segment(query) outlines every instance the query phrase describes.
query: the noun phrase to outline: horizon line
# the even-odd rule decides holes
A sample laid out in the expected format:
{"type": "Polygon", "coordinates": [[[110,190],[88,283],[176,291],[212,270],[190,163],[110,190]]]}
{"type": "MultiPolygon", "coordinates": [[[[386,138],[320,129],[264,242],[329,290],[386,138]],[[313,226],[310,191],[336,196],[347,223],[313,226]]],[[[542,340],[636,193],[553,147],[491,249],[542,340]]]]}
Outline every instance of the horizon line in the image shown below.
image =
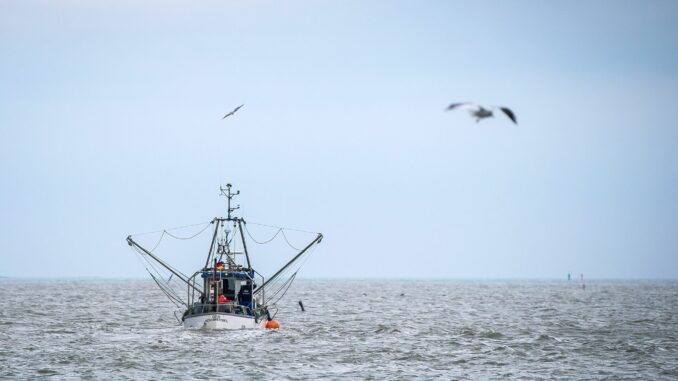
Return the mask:
{"type": "MultiPolygon", "coordinates": [[[[321,281],[330,280],[339,281],[382,280],[387,281],[408,280],[453,281],[560,281],[568,283],[581,283],[580,279],[573,278],[569,280],[565,278],[541,277],[418,277],[383,276],[379,277],[299,277],[298,280],[304,280],[321,281]]],[[[118,277],[102,276],[51,276],[47,277],[35,276],[26,277],[0,276],[0,280],[152,280],[151,278],[145,277],[128,277],[122,276],[118,277]]],[[[678,281],[678,277],[597,277],[584,279],[584,284],[588,281],[678,281]]]]}

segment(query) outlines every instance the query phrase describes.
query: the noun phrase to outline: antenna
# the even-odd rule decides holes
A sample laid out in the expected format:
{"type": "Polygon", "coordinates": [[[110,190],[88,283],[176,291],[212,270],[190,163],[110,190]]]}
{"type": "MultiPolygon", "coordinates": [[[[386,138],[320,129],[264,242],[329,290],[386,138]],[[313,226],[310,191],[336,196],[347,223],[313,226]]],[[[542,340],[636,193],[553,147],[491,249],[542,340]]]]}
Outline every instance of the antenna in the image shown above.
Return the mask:
{"type": "Polygon", "coordinates": [[[221,196],[226,196],[228,200],[228,214],[227,219],[228,221],[237,220],[237,218],[232,218],[231,215],[232,212],[240,208],[240,204],[235,207],[231,207],[231,199],[236,196],[240,194],[239,190],[234,193],[233,194],[231,190],[232,186],[230,183],[226,184],[226,188],[220,186],[221,196]]]}

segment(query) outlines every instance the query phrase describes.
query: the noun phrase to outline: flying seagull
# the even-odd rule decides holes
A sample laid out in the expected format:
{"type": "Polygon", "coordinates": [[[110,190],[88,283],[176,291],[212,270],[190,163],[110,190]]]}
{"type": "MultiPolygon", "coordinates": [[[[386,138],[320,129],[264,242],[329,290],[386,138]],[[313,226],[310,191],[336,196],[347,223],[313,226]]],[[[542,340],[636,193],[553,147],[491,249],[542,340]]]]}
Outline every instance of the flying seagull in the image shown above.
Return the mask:
{"type": "Polygon", "coordinates": [[[240,108],[244,106],[244,104],[241,104],[241,105],[237,107],[233,110],[225,115],[222,119],[224,119],[236,113],[240,108]]]}
{"type": "Polygon", "coordinates": [[[504,114],[516,124],[517,124],[517,120],[513,111],[506,107],[486,107],[476,104],[468,102],[462,103],[454,103],[449,106],[446,110],[448,111],[456,109],[463,109],[467,110],[472,117],[476,118],[476,123],[482,119],[494,116],[493,111],[497,109],[501,110],[504,114]]]}

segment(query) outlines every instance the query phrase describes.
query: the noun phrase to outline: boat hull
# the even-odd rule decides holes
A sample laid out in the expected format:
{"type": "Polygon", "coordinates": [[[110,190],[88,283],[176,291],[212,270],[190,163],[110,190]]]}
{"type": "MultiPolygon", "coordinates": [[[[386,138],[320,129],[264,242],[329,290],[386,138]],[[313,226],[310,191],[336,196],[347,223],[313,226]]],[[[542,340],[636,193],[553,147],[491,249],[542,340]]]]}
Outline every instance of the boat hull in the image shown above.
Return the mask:
{"type": "Polygon", "coordinates": [[[265,318],[257,322],[253,316],[247,316],[216,312],[212,312],[210,313],[194,315],[185,317],[183,323],[184,327],[190,329],[246,329],[265,328],[265,318]]]}

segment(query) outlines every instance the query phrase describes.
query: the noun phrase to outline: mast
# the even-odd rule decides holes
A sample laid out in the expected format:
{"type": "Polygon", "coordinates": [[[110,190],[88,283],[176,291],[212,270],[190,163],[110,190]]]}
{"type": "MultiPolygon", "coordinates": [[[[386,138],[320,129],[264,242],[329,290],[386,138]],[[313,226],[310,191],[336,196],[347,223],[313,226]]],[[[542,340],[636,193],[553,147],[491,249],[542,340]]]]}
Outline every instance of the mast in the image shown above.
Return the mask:
{"type": "Polygon", "coordinates": [[[231,190],[232,185],[229,182],[227,185],[226,183],[226,188],[220,187],[221,194],[222,196],[226,196],[228,200],[228,204],[227,221],[234,221],[234,220],[231,215],[232,212],[240,208],[240,204],[235,207],[231,207],[231,202],[232,198],[240,194],[240,190],[236,191],[236,193],[232,193],[231,190]]]}
{"type": "MultiPolygon", "coordinates": [[[[232,217],[232,212],[240,208],[240,204],[234,207],[231,207],[231,200],[236,196],[240,194],[240,191],[236,191],[234,194],[231,190],[232,186],[229,182],[224,189],[224,187],[220,187],[221,195],[227,197],[228,201],[227,218],[223,218],[215,217],[212,221],[212,223],[216,223],[215,228],[209,249],[206,260],[204,268],[207,269],[210,263],[217,239],[219,228],[223,226],[223,221],[233,221],[238,222],[239,219],[236,217],[232,217]]],[[[249,257],[248,259],[248,266],[249,264],[249,257]]],[[[225,238],[228,240],[228,237],[225,238]]]]}
{"type": "Polygon", "coordinates": [[[234,228],[237,227],[240,231],[241,240],[243,245],[243,250],[246,257],[247,267],[251,269],[251,264],[245,240],[242,223],[245,221],[241,218],[233,217],[232,214],[235,210],[240,209],[240,205],[233,207],[231,206],[231,202],[234,197],[240,194],[239,190],[233,193],[231,189],[233,184],[227,183],[225,188],[220,186],[221,195],[227,197],[227,216],[225,219],[221,219],[221,221],[234,221],[234,228]]]}

